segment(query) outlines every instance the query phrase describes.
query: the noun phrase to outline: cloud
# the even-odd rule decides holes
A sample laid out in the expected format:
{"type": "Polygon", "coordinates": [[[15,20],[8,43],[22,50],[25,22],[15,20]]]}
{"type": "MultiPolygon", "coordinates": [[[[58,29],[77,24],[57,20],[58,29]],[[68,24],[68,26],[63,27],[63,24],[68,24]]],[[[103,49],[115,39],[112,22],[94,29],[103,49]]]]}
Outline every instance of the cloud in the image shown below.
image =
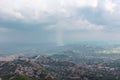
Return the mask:
{"type": "Polygon", "coordinates": [[[105,4],[105,9],[111,13],[113,13],[114,12],[117,5],[110,0],[105,0],[104,6],[105,4]]]}
{"type": "Polygon", "coordinates": [[[110,0],[98,0],[98,4],[96,8],[93,8],[87,7],[80,9],[79,7],[77,10],[77,16],[81,16],[81,15],[87,20],[91,23],[98,25],[104,25],[106,29],[111,30],[118,28],[120,25],[120,16],[117,15],[120,15],[120,4],[119,6],[120,1],[110,0]]]}
{"type": "MultiPolygon", "coordinates": [[[[120,12],[120,1],[118,0],[14,0],[16,1],[10,0],[1,0],[0,3],[0,26],[3,26],[1,27],[0,28],[0,37],[4,38],[6,35],[6,37],[5,40],[10,40],[6,38],[10,38],[8,37],[12,36],[11,39],[18,41],[22,40],[20,38],[26,39],[26,42],[30,40],[33,41],[38,39],[39,36],[39,42],[42,38],[43,40],[48,40],[49,34],[53,37],[52,35],[55,35],[53,30],[54,30],[58,31],[57,35],[59,36],[63,35],[63,34],[65,30],[65,33],[69,32],[69,31],[74,33],[75,32],[80,32],[84,31],[86,32],[80,36],[84,36],[85,33],[86,39],[89,31],[92,32],[93,36],[95,36],[97,32],[100,31],[105,31],[105,33],[110,32],[112,34],[116,32],[119,32],[120,28],[120,16],[119,18],[120,12]],[[10,31],[8,30],[12,30],[10,33],[10,34],[4,32],[10,31]],[[34,36],[37,35],[34,40],[33,39],[34,36]],[[30,36],[30,38],[25,37],[27,36],[30,36]],[[48,30],[45,30],[46,26],[48,30]],[[28,33],[30,34],[25,34],[28,33]],[[60,29],[60,33],[59,31],[60,29]]],[[[62,37],[64,40],[64,36],[60,37],[58,37],[58,45],[63,44],[63,42],[62,37]]],[[[106,39],[104,38],[108,36],[103,37],[104,33],[103,35],[102,32],[96,37],[102,36],[100,38],[106,39]]],[[[72,36],[78,35],[77,37],[81,34],[75,33],[76,34],[72,36]]],[[[119,37],[115,38],[113,39],[119,39],[117,38],[119,37]]],[[[71,37],[70,33],[69,36],[71,37]]],[[[95,39],[97,37],[93,38],[95,39]]],[[[109,38],[111,37],[110,35],[109,38]]],[[[24,39],[23,42],[25,41],[24,39]]]]}
{"type": "Polygon", "coordinates": [[[84,19],[77,19],[79,20],[65,21],[61,21],[53,25],[47,27],[48,31],[50,29],[56,29],[69,30],[103,30],[104,28],[104,26],[102,25],[98,25],[90,23],[88,20],[84,19]]]}
{"type": "Polygon", "coordinates": [[[11,31],[9,29],[2,27],[0,27],[0,32],[6,32],[11,31]]]}
{"type": "Polygon", "coordinates": [[[75,29],[79,30],[83,29],[88,30],[98,30],[103,29],[103,26],[106,26],[106,29],[110,27],[115,27],[120,25],[120,17],[117,15],[120,15],[120,7],[119,5],[120,1],[106,0],[30,0],[32,1],[26,0],[15,0],[14,2],[11,0],[1,0],[0,5],[0,21],[4,20],[5,24],[4,22],[3,26],[11,22],[11,24],[18,22],[23,22],[23,23],[16,25],[12,25],[12,27],[17,26],[19,25],[19,27],[24,28],[20,25],[23,25],[24,22],[28,22],[28,24],[35,23],[36,23],[39,25],[44,24],[42,23],[48,24],[52,24],[58,26],[66,26],[66,28],[64,27],[67,31],[68,29],[75,30],[75,29]],[[85,19],[80,19],[77,17],[82,17],[81,16],[85,19]],[[79,21],[80,23],[78,24],[74,22],[79,21]],[[71,21],[66,21],[68,19],[71,21]],[[13,19],[13,23],[12,21],[13,19]],[[14,22],[15,20],[16,22],[14,22]],[[75,18],[77,19],[74,19],[75,18]],[[81,25],[83,26],[80,26],[81,25]],[[68,27],[69,26],[71,27],[68,27]]]}
{"type": "MultiPolygon", "coordinates": [[[[93,18],[98,18],[102,19],[99,16],[98,14],[101,14],[103,18],[105,17],[105,19],[110,18],[108,17],[116,15],[120,14],[120,10],[119,1],[107,0],[29,0],[15,0],[14,2],[11,0],[1,0],[0,5],[0,19],[3,20],[20,20],[24,22],[26,22],[26,21],[31,23],[32,22],[36,22],[40,23],[47,22],[51,21],[50,17],[51,18],[55,17],[51,20],[53,20],[59,21],[59,19],[71,18],[72,17],[77,17],[78,11],[77,12],[78,8],[80,11],[79,16],[83,16],[85,14],[81,11],[85,11],[88,13],[84,16],[87,16],[98,15],[93,18]],[[92,10],[92,14],[89,15],[89,12],[91,8],[92,10]],[[106,14],[110,16],[106,17],[106,14]],[[90,9],[85,9],[88,8],[90,9]],[[112,12],[112,15],[111,14],[112,12]]],[[[95,20],[94,23],[95,24],[96,24],[95,20]]],[[[90,22],[92,22],[88,20],[90,19],[87,20],[90,22]]],[[[91,17],[90,20],[92,19],[91,17]]],[[[106,20],[102,20],[104,21],[106,20]]]]}
{"type": "Polygon", "coordinates": [[[32,1],[26,0],[15,0],[14,2],[11,0],[1,0],[0,7],[0,12],[1,16],[0,17],[9,19],[13,19],[17,20],[15,19],[30,20],[37,20],[37,21],[41,20],[41,19],[43,16],[46,17],[44,14],[54,15],[55,14],[61,16],[67,17],[70,16],[70,10],[71,12],[70,8],[73,7],[71,8],[80,7],[95,7],[97,6],[97,2],[99,1],[95,0],[50,0],[52,1],[44,0],[30,0],[32,1]]]}

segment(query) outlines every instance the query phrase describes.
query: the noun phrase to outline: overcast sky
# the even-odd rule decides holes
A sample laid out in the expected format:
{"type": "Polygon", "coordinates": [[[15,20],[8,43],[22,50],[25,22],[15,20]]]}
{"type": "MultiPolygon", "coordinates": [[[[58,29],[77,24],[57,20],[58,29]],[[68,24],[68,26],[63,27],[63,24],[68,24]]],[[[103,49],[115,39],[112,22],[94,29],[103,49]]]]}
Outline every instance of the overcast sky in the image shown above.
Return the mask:
{"type": "Polygon", "coordinates": [[[58,45],[62,45],[68,42],[68,43],[72,43],[82,41],[120,41],[120,35],[119,37],[120,31],[120,0],[13,0],[0,0],[0,43],[9,43],[13,42],[18,43],[55,43],[58,45]]]}

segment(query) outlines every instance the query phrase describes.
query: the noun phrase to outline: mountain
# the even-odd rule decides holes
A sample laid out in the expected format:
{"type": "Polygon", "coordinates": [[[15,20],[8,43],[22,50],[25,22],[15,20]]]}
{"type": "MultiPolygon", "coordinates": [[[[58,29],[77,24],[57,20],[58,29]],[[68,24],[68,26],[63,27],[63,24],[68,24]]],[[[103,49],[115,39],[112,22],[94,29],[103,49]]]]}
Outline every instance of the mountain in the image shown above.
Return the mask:
{"type": "MultiPolygon", "coordinates": [[[[23,76],[21,77],[26,76],[33,78],[40,79],[46,79],[47,80],[47,78],[51,78],[51,79],[52,80],[54,80],[52,78],[54,78],[53,76],[48,73],[47,72],[42,65],[36,63],[30,59],[25,57],[20,57],[22,58],[19,58],[13,61],[3,62],[0,63],[0,76],[2,77],[9,76],[11,76],[7,78],[11,79],[9,80],[15,80],[15,78],[23,76]],[[9,78],[14,78],[12,79],[9,78]]],[[[30,79],[26,77],[26,79],[24,80],[26,80],[30,79]]],[[[30,80],[32,80],[31,78],[30,80]]]]}
{"type": "Polygon", "coordinates": [[[55,52],[54,54],[48,55],[41,55],[41,54],[30,57],[31,56],[24,56],[24,55],[16,57],[12,60],[4,61],[0,61],[0,76],[2,79],[3,80],[120,80],[120,61],[119,54],[107,54],[101,53],[98,51],[102,51],[109,48],[109,47],[98,46],[92,45],[68,45],[70,46],[65,46],[59,47],[46,51],[49,53],[50,50],[50,52],[55,52]]]}

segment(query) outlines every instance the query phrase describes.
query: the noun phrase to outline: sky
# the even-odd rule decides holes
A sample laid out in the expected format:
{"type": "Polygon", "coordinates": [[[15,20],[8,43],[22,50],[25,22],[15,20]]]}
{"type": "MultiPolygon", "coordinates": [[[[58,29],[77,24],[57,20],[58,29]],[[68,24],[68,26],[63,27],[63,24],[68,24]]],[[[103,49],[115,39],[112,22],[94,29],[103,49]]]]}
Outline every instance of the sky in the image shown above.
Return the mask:
{"type": "Polygon", "coordinates": [[[82,41],[120,41],[120,35],[119,37],[120,31],[120,0],[13,0],[0,0],[0,43],[54,43],[59,46],[63,45],[67,43],[74,43],[82,41]]]}

